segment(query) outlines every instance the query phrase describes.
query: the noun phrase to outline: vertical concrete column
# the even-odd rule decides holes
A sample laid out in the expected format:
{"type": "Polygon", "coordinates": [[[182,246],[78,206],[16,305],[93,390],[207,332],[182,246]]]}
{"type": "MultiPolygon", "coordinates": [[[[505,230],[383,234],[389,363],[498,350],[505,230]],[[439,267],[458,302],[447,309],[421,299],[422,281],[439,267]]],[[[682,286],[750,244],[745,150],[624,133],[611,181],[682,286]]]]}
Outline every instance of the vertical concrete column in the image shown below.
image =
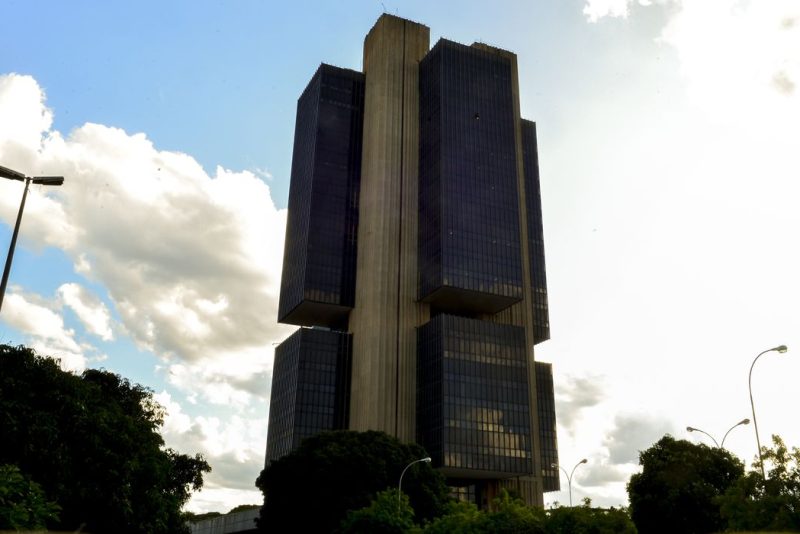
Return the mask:
{"type": "Polygon", "coordinates": [[[366,37],[364,46],[365,100],[358,238],[358,251],[355,304],[348,323],[353,338],[350,428],[356,430],[381,430],[407,441],[414,440],[414,427],[416,372],[416,347],[414,328],[423,320],[425,313],[422,305],[416,303],[418,139],[418,64],[429,48],[429,29],[425,26],[384,13],[366,37]]]}

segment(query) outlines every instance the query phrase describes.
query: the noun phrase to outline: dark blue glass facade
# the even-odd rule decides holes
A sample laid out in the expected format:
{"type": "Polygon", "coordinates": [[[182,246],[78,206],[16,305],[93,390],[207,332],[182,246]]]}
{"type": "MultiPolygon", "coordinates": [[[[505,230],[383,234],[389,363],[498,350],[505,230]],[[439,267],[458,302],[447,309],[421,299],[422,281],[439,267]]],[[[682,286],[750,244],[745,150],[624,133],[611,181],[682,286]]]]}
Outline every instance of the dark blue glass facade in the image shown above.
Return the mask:
{"type": "Polygon", "coordinates": [[[556,422],[552,365],[548,363],[535,362],[539,432],[539,440],[540,450],[539,457],[541,462],[543,486],[545,492],[560,491],[560,474],[558,469],[551,466],[559,464],[558,457],[556,422]]]}
{"type": "Polygon", "coordinates": [[[419,255],[419,298],[441,309],[455,313],[474,312],[495,313],[522,299],[523,293],[517,179],[514,102],[512,90],[512,65],[508,57],[441,39],[420,64],[419,255]]]}
{"type": "Polygon", "coordinates": [[[532,280],[531,289],[535,344],[550,339],[549,313],[544,248],[542,206],[540,188],[536,126],[534,122],[522,119],[521,123],[522,129],[523,158],[525,173],[525,184],[526,208],[529,254],[532,280]]]}
{"type": "Polygon", "coordinates": [[[349,401],[351,334],[321,329],[301,328],[275,349],[266,458],[267,463],[286,455],[298,446],[302,440],[323,431],[347,428],[349,401]]]}
{"type": "Polygon", "coordinates": [[[279,308],[279,322],[308,326],[324,326],[342,328],[354,303],[358,214],[364,98],[364,74],[322,64],[298,101],[284,258],[279,308]]]}
{"type": "Polygon", "coordinates": [[[417,362],[418,382],[417,414],[418,440],[428,451],[436,467],[443,467],[448,476],[497,477],[530,474],[533,470],[527,358],[524,328],[450,315],[440,314],[417,330],[418,338],[417,362]]]}

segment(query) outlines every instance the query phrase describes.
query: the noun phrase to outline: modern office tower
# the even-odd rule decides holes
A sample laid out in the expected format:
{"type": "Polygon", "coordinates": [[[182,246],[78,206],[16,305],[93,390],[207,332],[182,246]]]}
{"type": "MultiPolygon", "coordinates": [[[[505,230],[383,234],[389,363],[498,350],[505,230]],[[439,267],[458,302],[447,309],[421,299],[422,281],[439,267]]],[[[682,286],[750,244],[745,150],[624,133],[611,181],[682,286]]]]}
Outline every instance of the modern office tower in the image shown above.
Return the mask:
{"type": "Polygon", "coordinates": [[[513,488],[531,504],[543,504],[542,492],[558,490],[557,454],[551,365],[534,361],[534,345],[549,338],[549,326],[535,124],[520,118],[516,55],[484,44],[464,45],[442,39],[430,50],[428,27],[390,15],[382,15],[365,39],[363,73],[322,65],[298,101],[279,321],[303,327],[276,349],[266,461],[285,455],[307,435],[327,429],[382,430],[405,441],[422,443],[457,494],[485,505],[502,487],[513,488]]]}

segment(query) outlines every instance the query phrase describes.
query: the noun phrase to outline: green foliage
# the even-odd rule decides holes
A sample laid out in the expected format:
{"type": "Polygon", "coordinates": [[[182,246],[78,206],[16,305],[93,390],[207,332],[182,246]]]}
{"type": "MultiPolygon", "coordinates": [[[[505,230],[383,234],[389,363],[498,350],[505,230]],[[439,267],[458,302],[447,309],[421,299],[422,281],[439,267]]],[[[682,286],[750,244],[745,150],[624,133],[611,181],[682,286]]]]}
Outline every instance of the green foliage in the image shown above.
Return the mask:
{"type": "MultiPolygon", "coordinates": [[[[256,482],[266,498],[259,521],[259,527],[264,531],[330,532],[337,528],[350,510],[357,510],[368,506],[378,492],[397,485],[401,472],[410,462],[426,456],[424,449],[414,444],[406,444],[381,432],[336,431],[323,433],[307,439],[293,452],[272,463],[262,471],[256,482]],[[314,513],[308,513],[308,501],[314,502],[314,513]]],[[[448,490],[443,476],[425,463],[417,463],[407,471],[403,480],[403,491],[408,495],[419,520],[430,519],[441,514],[448,499],[448,490]]]]}
{"type": "Polygon", "coordinates": [[[545,531],[544,527],[545,519],[544,510],[527,506],[519,499],[512,498],[505,489],[501,489],[500,495],[493,500],[492,506],[493,510],[486,514],[485,527],[487,532],[502,534],[543,534],[545,531]]]}
{"type": "Polygon", "coordinates": [[[0,529],[44,529],[47,522],[57,520],[59,508],[56,504],[48,501],[40,486],[23,475],[16,465],[0,465],[0,529]]]}
{"type": "Polygon", "coordinates": [[[229,514],[242,511],[249,510],[257,509],[261,508],[261,504],[246,504],[242,505],[238,505],[231,509],[228,513],[229,514]]]}
{"type": "Polygon", "coordinates": [[[222,516],[223,514],[220,512],[212,511],[214,512],[209,512],[197,514],[190,512],[185,512],[184,517],[186,521],[193,523],[222,516]]]}
{"type": "Polygon", "coordinates": [[[368,507],[349,512],[338,530],[338,534],[357,534],[361,533],[382,534],[401,534],[411,531],[414,527],[414,511],[410,506],[408,496],[402,493],[398,500],[398,491],[395,487],[378,493],[376,497],[368,507]]]}
{"type": "Polygon", "coordinates": [[[0,345],[0,427],[4,431],[0,443],[0,463],[15,464],[27,476],[39,483],[47,496],[61,507],[60,519],[47,521],[48,528],[63,530],[83,529],[92,532],[139,533],[182,532],[186,529],[180,508],[188,499],[191,490],[202,487],[202,474],[211,469],[201,456],[187,456],[163,447],[164,443],[158,431],[163,421],[163,409],[152,399],[152,392],[115,374],[100,370],[88,370],[79,376],[60,370],[57,361],[36,355],[31,349],[0,345]]]}
{"type": "Polygon", "coordinates": [[[628,484],[631,516],[640,534],[682,533],[687,534],[715,532],[723,529],[725,525],[720,513],[718,498],[743,475],[744,469],[742,463],[725,450],[694,444],[684,440],[676,440],[668,435],[640,454],[640,463],[643,467],[642,472],[632,476],[628,484]]]}
{"type": "Polygon", "coordinates": [[[727,520],[728,528],[734,530],[785,530],[800,531],[800,450],[794,446],[790,451],[779,436],[772,435],[773,448],[761,447],[765,465],[772,465],[765,484],[762,480],[759,463],[755,462],[756,471],[750,471],[725,493],[719,500],[722,519],[727,520]]]}
{"type": "Polygon", "coordinates": [[[502,489],[500,495],[492,501],[492,510],[487,512],[479,511],[474,504],[461,502],[450,504],[445,515],[426,525],[423,532],[427,534],[448,534],[454,532],[469,534],[496,533],[503,534],[545,534],[546,517],[543,510],[525,505],[520,499],[511,497],[506,490],[502,489]]]}
{"type": "Polygon", "coordinates": [[[590,501],[583,506],[575,507],[557,507],[548,511],[548,516],[545,530],[546,534],[636,534],[637,530],[625,508],[613,508],[606,509],[590,507],[590,501]]]}
{"type": "Polygon", "coordinates": [[[451,501],[447,506],[445,514],[435,519],[424,527],[424,534],[450,534],[456,532],[462,534],[479,534],[485,532],[485,513],[478,510],[477,506],[471,503],[463,502],[457,502],[451,501]]]}

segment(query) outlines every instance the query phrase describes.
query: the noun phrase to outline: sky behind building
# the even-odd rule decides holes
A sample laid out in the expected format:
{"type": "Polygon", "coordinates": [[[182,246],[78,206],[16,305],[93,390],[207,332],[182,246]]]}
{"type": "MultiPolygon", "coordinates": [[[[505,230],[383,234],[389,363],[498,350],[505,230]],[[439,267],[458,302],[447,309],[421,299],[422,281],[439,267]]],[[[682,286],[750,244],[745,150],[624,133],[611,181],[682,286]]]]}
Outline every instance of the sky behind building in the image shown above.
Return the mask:
{"type": "MultiPolygon", "coordinates": [[[[294,330],[276,322],[296,100],[321,62],[360,70],[363,38],[384,10],[430,26],[432,44],[442,37],[469,44],[477,40],[516,52],[519,64],[522,115],[537,122],[552,339],[536,347],[537,359],[554,363],[561,462],[569,468],[585,456],[590,461],[576,472],[573,493],[604,505],[625,503],[624,483],[635,468],[637,453],[666,433],[702,442],[684,426],[700,427],[718,437],[750,412],[746,373],[759,351],[781,344],[790,346],[787,355],[766,354],[755,367],[753,385],[762,443],[773,432],[800,446],[800,430],[793,411],[793,388],[800,371],[800,254],[795,243],[800,224],[798,168],[800,145],[800,5],[790,0],[767,2],[719,0],[488,2],[195,2],[108,4],[7,1],[0,8],[5,27],[0,37],[0,164],[30,174],[62,174],[67,180],[59,190],[34,187],[29,196],[9,287],[0,317],[0,342],[29,344],[75,368],[104,367],[153,388],[170,413],[164,431],[167,443],[186,453],[203,452],[214,468],[191,510],[222,510],[261,499],[252,484],[263,462],[273,347],[294,330]]],[[[22,191],[19,182],[0,180],[0,246],[4,256],[22,191]]],[[[756,453],[752,426],[734,430],[725,444],[748,463],[756,453]]],[[[564,492],[545,495],[546,502],[568,501],[564,492]]]]}

